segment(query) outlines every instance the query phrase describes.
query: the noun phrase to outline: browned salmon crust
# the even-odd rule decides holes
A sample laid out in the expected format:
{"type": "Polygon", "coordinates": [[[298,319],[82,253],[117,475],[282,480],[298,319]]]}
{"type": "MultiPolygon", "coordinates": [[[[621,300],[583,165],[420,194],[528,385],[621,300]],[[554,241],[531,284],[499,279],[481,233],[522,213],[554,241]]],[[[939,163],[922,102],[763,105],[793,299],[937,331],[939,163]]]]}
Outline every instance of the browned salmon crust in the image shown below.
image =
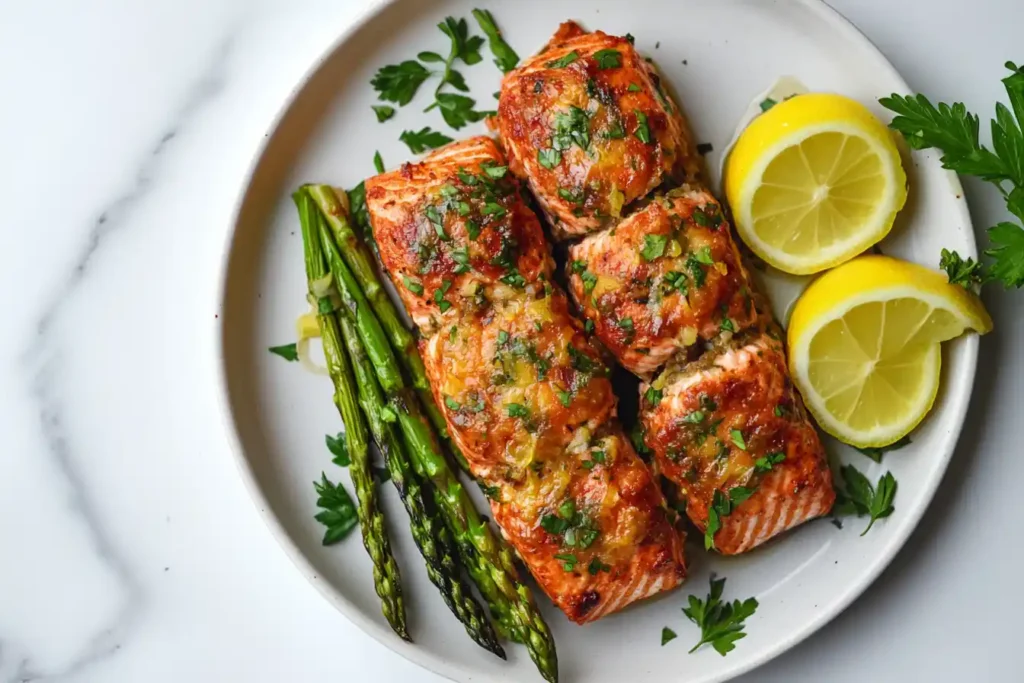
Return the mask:
{"type": "Polygon", "coordinates": [[[623,434],[616,416],[616,402],[602,357],[569,311],[567,295],[550,280],[551,261],[538,220],[522,202],[518,185],[493,140],[480,136],[439,149],[419,163],[366,180],[367,206],[382,262],[423,332],[420,345],[431,386],[453,438],[490,497],[494,519],[545,592],[574,621],[584,624],[679,583],[686,577],[682,541],[668,520],[660,488],[623,434]]]}

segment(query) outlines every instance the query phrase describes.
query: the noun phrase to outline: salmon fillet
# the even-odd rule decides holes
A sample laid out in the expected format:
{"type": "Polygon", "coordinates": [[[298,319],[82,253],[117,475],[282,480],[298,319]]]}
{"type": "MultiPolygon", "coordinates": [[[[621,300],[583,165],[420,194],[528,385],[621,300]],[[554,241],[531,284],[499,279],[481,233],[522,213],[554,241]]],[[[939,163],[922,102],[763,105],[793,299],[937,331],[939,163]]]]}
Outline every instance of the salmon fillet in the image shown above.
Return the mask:
{"type": "Polygon", "coordinates": [[[544,49],[504,77],[499,97],[497,127],[513,173],[527,181],[558,237],[579,236],[613,224],[624,216],[628,206],[671,178],[676,183],[698,177],[700,162],[679,109],[671,102],[655,69],[638,54],[629,39],[598,32],[588,33],[571,21],[563,25],[544,49]]]}
{"type": "Polygon", "coordinates": [[[512,177],[499,172],[506,164],[491,139],[476,138],[439,149],[421,162],[366,180],[367,208],[383,264],[423,332],[420,346],[433,392],[453,438],[490,499],[494,519],[546,594],[575,622],[586,623],[680,583],[685,576],[682,541],[667,518],[660,489],[623,434],[616,416],[616,401],[603,359],[569,311],[567,295],[550,280],[550,256],[538,221],[522,203],[512,177]],[[468,251],[468,269],[454,268],[463,261],[450,255],[460,248],[468,251]],[[424,291],[411,293],[403,280],[416,277],[424,291]],[[431,246],[433,260],[418,261],[423,243],[431,246]],[[440,220],[424,217],[425,207],[437,206],[440,220]],[[488,202],[506,209],[499,220],[488,202]],[[521,277],[506,281],[512,269],[521,277]],[[440,223],[447,239],[434,229],[440,223]]]}
{"type": "Polygon", "coordinates": [[[429,162],[404,164],[399,170],[373,177],[366,182],[366,205],[371,208],[378,248],[409,314],[420,329],[428,333],[440,328],[453,311],[485,306],[489,298],[511,296],[518,290],[542,288],[550,277],[554,265],[536,215],[523,201],[518,182],[510,175],[501,151],[490,137],[479,136],[448,145],[430,155],[429,162]]]}
{"type": "Polygon", "coordinates": [[[706,190],[684,187],[657,197],[613,228],[590,236],[570,247],[569,289],[584,315],[593,321],[596,335],[627,370],[647,379],[678,352],[685,353],[693,344],[712,341],[725,332],[729,333],[749,327],[756,319],[750,281],[718,202],[706,190]]]}
{"type": "Polygon", "coordinates": [[[706,545],[730,555],[744,552],[795,526],[829,512],[836,497],[823,446],[789,377],[784,353],[777,329],[769,323],[708,352],[697,363],[672,363],[650,384],[642,385],[641,417],[647,445],[654,451],[661,473],[677,485],[686,502],[686,514],[706,536],[706,545]]]}

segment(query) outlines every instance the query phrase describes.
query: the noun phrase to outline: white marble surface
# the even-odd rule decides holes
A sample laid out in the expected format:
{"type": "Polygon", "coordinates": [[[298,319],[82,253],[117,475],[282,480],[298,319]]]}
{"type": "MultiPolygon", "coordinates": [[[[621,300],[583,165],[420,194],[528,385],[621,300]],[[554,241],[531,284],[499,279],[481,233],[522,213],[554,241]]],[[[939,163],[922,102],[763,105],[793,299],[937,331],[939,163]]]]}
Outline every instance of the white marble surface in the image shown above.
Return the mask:
{"type": "MultiPolygon", "coordinates": [[[[0,199],[6,210],[0,233],[0,388],[0,683],[35,680],[115,683],[199,681],[439,681],[357,631],[295,571],[254,510],[229,454],[215,401],[213,337],[220,252],[233,201],[251,157],[279,105],[303,71],[366,3],[340,0],[60,0],[0,3],[0,199]]],[[[872,680],[1020,681],[1016,614],[1024,604],[1018,580],[1024,549],[1011,525],[1023,515],[1021,437],[1024,319],[1018,315],[1024,292],[985,294],[998,330],[983,341],[977,391],[955,460],[924,522],[889,570],[850,610],[812,638],[745,680],[755,681],[852,681],[872,680]]],[[[1002,63],[1019,55],[1024,5],[1014,0],[833,0],[882,49],[915,88],[941,99],[959,98],[987,116],[1001,92],[1002,63]]],[[[1005,216],[996,192],[968,180],[967,189],[976,226],[989,225],[1005,216]]]]}

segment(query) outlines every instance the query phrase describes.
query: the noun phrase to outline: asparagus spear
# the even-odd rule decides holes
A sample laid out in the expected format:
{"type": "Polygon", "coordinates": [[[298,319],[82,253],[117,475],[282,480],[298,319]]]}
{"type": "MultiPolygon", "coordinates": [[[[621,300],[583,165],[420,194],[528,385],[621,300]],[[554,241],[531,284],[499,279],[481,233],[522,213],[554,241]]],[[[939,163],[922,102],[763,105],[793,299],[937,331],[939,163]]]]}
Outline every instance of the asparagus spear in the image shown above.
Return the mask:
{"type": "MultiPolygon", "coordinates": [[[[396,634],[405,640],[411,640],[408,633],[399,568],[392,553],[382,511],[378,505],[376,486],[370,468],[367,426],[359,410],[356,386],[347,359],[341,351],[338,326],[328,296],[317,317],[329,373],[334,386],[334,400],[345,426],[345,439],[351,462],[350,473],[357,495],[360,526],[363,543],[372,560],[375,589],[381,600],[382,612],[396,634]]],[[[305,266],[310,295],[320,297],[313,289],[323,289],[313,284],[318,281],[323,282],[329,273],[325,264],[319,238],[316,231],[318,211],[306,194],[296,193],[293,197],[299,210],[303,239],[305,266]]]]}
{"type": "Polygon", "coordinates": [[[305,186],[327,220],[342,256],[384,329],[399,360],[407,373],[433,425],[445,440],[450,439],[443,415],[436,405],[417,346],[415,338],[404,324],[397,308],[380,281],[370,251],[353,229],[341,199],[333,187],[321,184],[305,186]]]}
{"type": "MultiPolygon", "coordinates": [[[[384,386],[389,403],[412,454],[417,473],[428,478],[434,485],[438,504],[458,544],[463,561],[500,624],[516,641],[525,643],[532,658],[546,680],[557,681],[557,658],[553,640],[528,587],[519,580],[511,550],[481,518],[468,494],[444,458],[430,425],[423,416],[416,398],[405,386],[391,392],[384,386]]],[[[321,237],[328,262],[343,299],[343,309],[358,312],[366,300],[341,256],[333,237],[322,220],[321,237]]],[[[377,356],[386,358],[382,365],[374,364],[377,375],[390,374],[397,363],[392,348],[378,350],[377,356]]],[[[367,347],[377,341],[359,327],[357,318],[356,327],[362,342],[367,347]]]]}
{"type": "Polygon", "coordinates": [[[339,318],[342,336],[354,367],[360,402],[368,418],[371,430],[382,454],[394,484],[409,515],[412,534],[425,561],[428,576],[440,592],[449,608],[463,624],[467,632],[475,642],[503,659],[505,654],[483,609],[472,594],[471,587],[463,580],[455,546],[450,533],[436,509],[425,500],[423,487],[419,478],[414,472],[393,424],[384,419],[385,399],[377,381],[371,360],[366,353],[354,324],[348,315],[343,313],[339,318]]]}

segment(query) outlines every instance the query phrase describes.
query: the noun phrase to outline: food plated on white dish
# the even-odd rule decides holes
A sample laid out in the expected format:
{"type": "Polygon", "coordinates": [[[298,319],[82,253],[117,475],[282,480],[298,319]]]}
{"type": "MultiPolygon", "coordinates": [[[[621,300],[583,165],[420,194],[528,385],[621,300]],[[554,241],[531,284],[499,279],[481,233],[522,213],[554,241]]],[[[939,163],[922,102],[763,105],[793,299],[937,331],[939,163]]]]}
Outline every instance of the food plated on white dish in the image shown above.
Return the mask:
{"type": "MultiPolygon", "coordinates": [[[[923,512],[952,448],[969,395],[977,333],[992,326],[970,283],[937,273],[938,242],[963,261],[974,254],[957,185],[934,159],[912,166],[876,99],[906,88],[848,26],[819,4],[801,2],[754,20],[776,28],[786,14],[873,57],[871,68],[843,62],[797,74],[808,92],[777,100],[765,97],[725,158],[720,194],[706,158],[726,141],[748,100],[798,64],[788,52],[743,80],[742,93],[693,97],[711,74],[739,68],[740,56],[701,75],[668,42],[650,21],[651,39],[615,5],[544,7],[552,38],[502,15],[451,2],[436,15],[421,7],[404,17],[395,4],[370,18],[308,82],[279,123],[243,197],[226,279],[224,324],[225,380],[248,480],[299,564],[359,624],[417,662],[457,679],[523,677],[530,661],[546,680],[651,679],[722,680],[777,654],[834,615],[877,575],[923,512]],[[776,283],[810,273],[823,273],[793,302],[776,283]],[[647,663],[640,674],[612,655],[623,645],[642,649],[647,663]],[[371,28],[407,26],[391,43],[369,50],[371,28]],[[916,224],[938,218],[941,235],[922,235],[916,224]],[[364,70],[343,70],[339,61],[356,55],[364,70]],[[245,416],[270,416],[257,427],[245,416]]],[[[741,3],[694,3],[693,22],[736,29],[741,3]]]]}

